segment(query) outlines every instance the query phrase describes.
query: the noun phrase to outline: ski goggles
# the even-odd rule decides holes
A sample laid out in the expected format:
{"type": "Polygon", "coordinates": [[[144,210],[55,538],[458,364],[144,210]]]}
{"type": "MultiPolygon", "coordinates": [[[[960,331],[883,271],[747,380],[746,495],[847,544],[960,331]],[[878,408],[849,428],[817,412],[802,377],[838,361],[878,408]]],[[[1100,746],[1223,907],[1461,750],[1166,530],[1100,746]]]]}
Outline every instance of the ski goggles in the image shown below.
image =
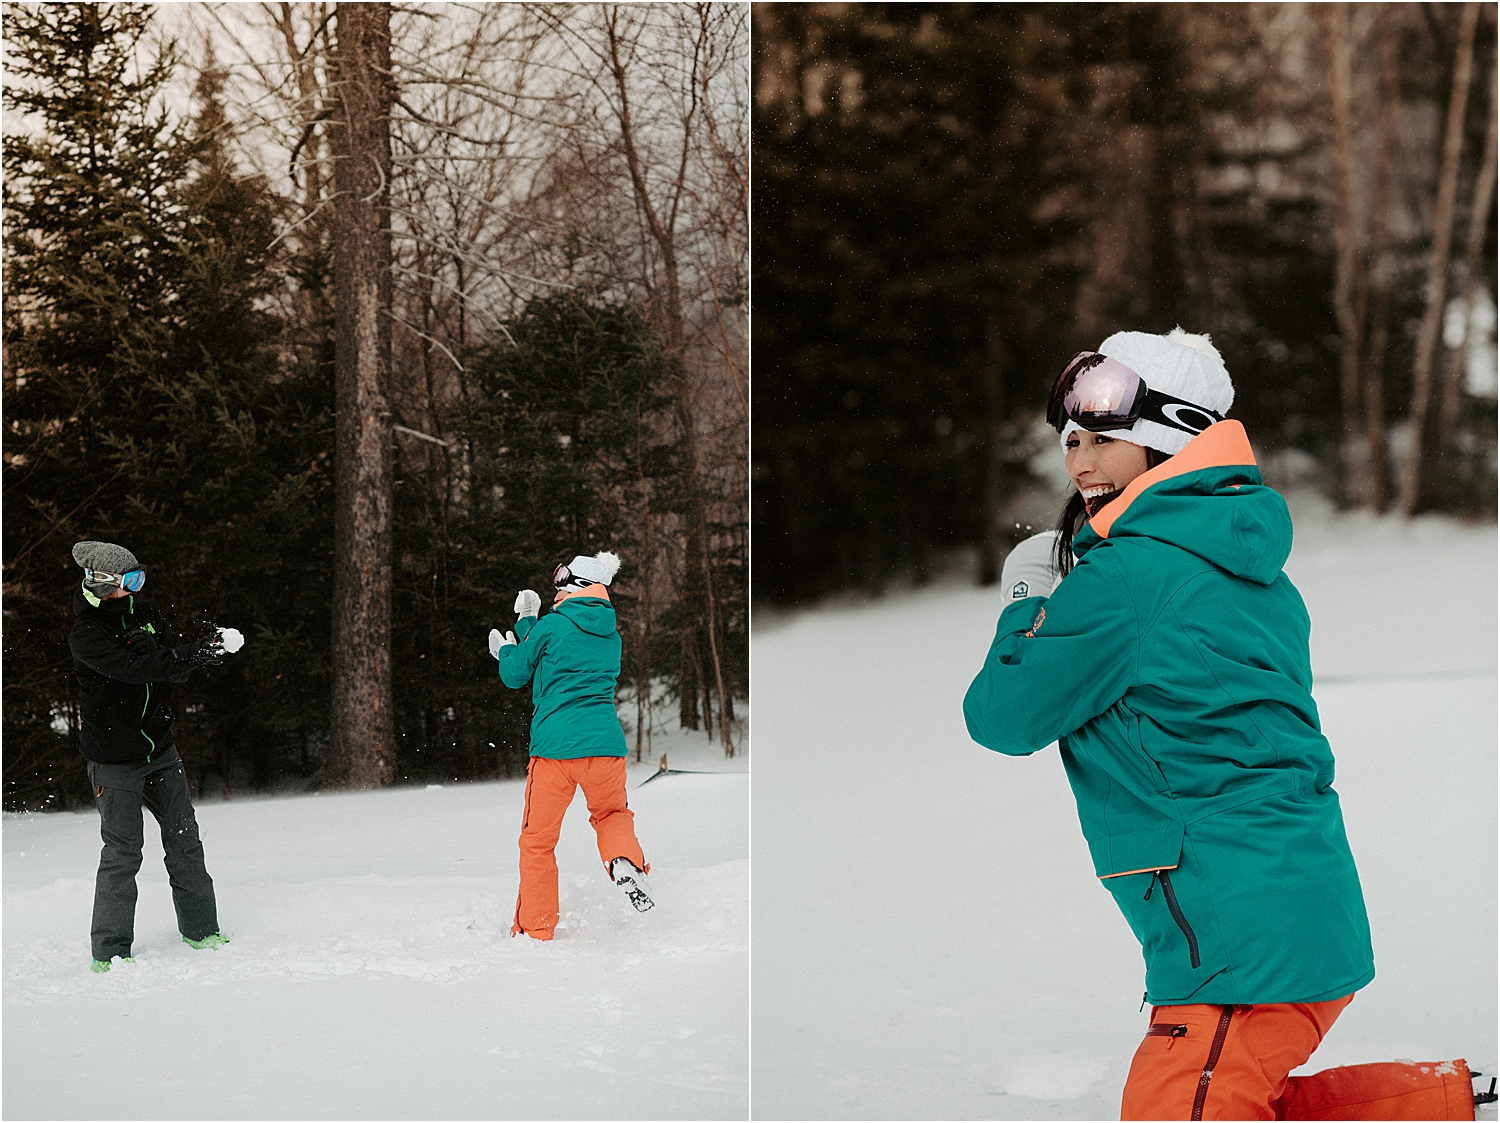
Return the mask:
{"type": "Polygon", "coordinates": [[[1124,364],[1097,352],[1085,351],[1078,354],[1069,362],[1055,383],[1048,401],[1047,422],[1061,433],[1069,419],[1088,431],[1097,433],[1129,428],[1142,419],[1195,435],[1224,418],[1220,413],[1150,388],[1136,372],[1124,364]]]}
{"type": "Polygon", "coordinates": [[[574,574],[566,564],[560,564],[554,571],[552,578],[552,586],[559,589],[571,586],[583,588],[595,582],[574,574]]]}
{"type": "Polygon", "coordinates": [[[92,584],[111,585],[118,585],[126,591],[133,593],[143,588],[145,581],[145,568],[137,568],[121,574],[114,574],[85,568],[86,581],[92,584]]]}

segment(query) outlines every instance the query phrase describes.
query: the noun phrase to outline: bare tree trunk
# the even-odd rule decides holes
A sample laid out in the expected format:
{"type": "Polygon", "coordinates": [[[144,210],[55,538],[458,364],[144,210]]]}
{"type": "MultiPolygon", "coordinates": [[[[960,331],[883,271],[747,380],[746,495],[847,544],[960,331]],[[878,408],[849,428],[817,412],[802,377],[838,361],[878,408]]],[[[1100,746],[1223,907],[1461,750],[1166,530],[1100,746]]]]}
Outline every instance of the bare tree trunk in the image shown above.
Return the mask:
{"type": "Polygon", "coordinates": [[[1432,254],[1424,296],[1424,313],[1417,341],[1413,367],[1413,392],[1410,416],[1410,437],[1400,482],[1399,507],[1404,517],[1415,515],[1420,496],[1422,456],[1431,389],[1434,352],[1443,317],[1452,222],[1465,115],[1472,68],[1472,47],[1479,11],[1478,2],[1464,4],[1454,70],[1440,170],[1432,254]]]}
{"type": "Polygon", "coordinates": [[[1379,145],[1375,175],[1375,197],[1372,210],[1373,303],[1366,357],[1362,372],[1366,443],[1369,456],[1370,486],[1370,507],[1378,513],[1384,510],[1388,501],[1388,471],[1384,414],[1383,370],[1387,347],[1390,298],[1394,274],[1391,227],[1399,101],[1399,82],[1393,16],[1388,4],[1377,5],[1377,29],[1380,64],[1381,107],[1379,145]]]}
{"type": "Polygon", "coordinates": [[[1349,12],[1347,3],[1323,4],[1318,9],[1329,64],[1334,146],[1333,150],[1337,204],[1335,235],[1337,249],[1334,306],[1341,337],[1340,361],[1343,432],[1342,458],[1344,463],[1346,497],[1357,505],[1371,505],[1368,468],[1360,406],[1360,359],[1362,347],[1363,320],[1359,225],[1353,188],[1350,107],[1352,81],[1349,12]]]}
{"type": "Polygon", "coordinates": [[[648,687],[649,680],[646,674],[646,655],[648,627],[643,619],[639,624],[640,637],[635,662],[636,725],[635,746],[635,762],[641,762],[644,736],[644,726],[646,707],[644,692],[648,687]]]}
{"type": "Polygon", "coordinates": [[[699,729],[698,678],[695,669],[697,662],[695,647],[697,630],[689,624],[680,629],[679,691],[679,728],[695,730],[699,729]]]}
{"type": "MultiPolygon", "coordinates": [[[[711,744],[713,737],[713,722],[712,695],[704,672],[698,626],[695,619],[690,626],[690,635],[692,639],[692,651],[695,691],[700,691],[703,710],[703,726],[711,744]]],[[[689,538],[689,550],[693,548],[694,540],[689,538]]]]}
{"type": "MultiPolygon", "coordinates": [[[[298,173],[302,175],[302,201],[295,242],[306,252],[317,247],[327,224],[313,221],[324,201],[327,176],[325,165],[327,136],[316,135],[320,125],[326,134],[332,111],[326,77],[319,77],[328,56],[328,22],[333,13],[332,6],[321,2],[308,5],[306,14],[311,26],[306,46],[298,46],[298,6],[284,0],[273,8],[266,4],[274,29],[280,33],[287,58],[295,74],[297,86],[295,109],[300,131],[289,169],[295,184],[298,173]]],[[[299,323],[304,330],[327,314],[327,296],[309,286],[298,285],[294,297],[299,323]]]]}
{"type": "MultiPolygon", "coordinates": [[[[685,357],[686,346],[676,237],[678,213],[686,191],[686,177],[692,142],[692,121],[698,110],[696,81],[703,38],[707,35],[707,23],[700,23],[700,36],[691,59],[689,88],[694,92],[687,116],[682,122],[683,140],[676,170],[661,211],[654,203],[647,183],[632,121],[625,60],[620,50],[624,44],[619,25],[621,10],[618,4],[608,9],[604,17],[608,68],[618,96],[616,111],[621,139],[635,197],[661,255],[665,290],[657,299],[667,334],[667,347],[679,366],[677,413],[684,436],[689,488],[697,494],[701,477],[697,435],[691,400],[693,389],[685,357]]],[[[697,587],[690,576],[700,550],[708,563],[707,542],[695,543],[692,537],[707,525],[703,499],[694,498],[692,517],[698,528],[689,532],[685,560],[684,600],[692,607],[690,591],[697,587]]],[[[713,627],[711,577],[705,569],[702,586],[708,596],[710,653],[717,681],[722,681],[722,669],[713,627]]],[[[697,680],[703,691],[705,725],[712,739],[712,706],[708,683],[703,671],[694,622],[694,634],[697,680]]],[[[686,717],[689,704],[683,699],[680,712],[686,717]]],[[[724,698],[720,690],[721,718],[724,698]]]]}
{"type": "MultiPolygon", "coordinates": [[[[651,703],[650,647],[655,555],[654,519],[650,509],[650,488],[641,472],[644,517],[646,521],[646,538],[645,561],[641,575],[642,595],[639,601],[640,621],[640,638],[636,662],[636,729],[635,758],[638,763],[642,760],[643,740],[651,703]]],[[[637,466],[639,472],[642,458],[638,449],[637,466]]]]}
{"type": "Polygon", "coordinates": [[[320,164],[322,145],[313,130],[331,115],[319,102],[326,93],[320,87],[318,75],[318,44],[326,29],[328,13],[322,3],[311,4],[310,17],[313,29],[306,47],[298,47],[296,19],[293,4],[283,1],[271,13],[274,28],[281,33],[288,58],[295,72],[298,87],[297,116],[302,129],[292,167],[293,177],[300,170],[303,174],[303,218],[310,216],[318,209],[325,177],[320,164]]]}
{"type": "Polygon", "coordinates": [[[619,28],[620,7],[612,6],[606,17],[606,26],[610,70],[619,98],[617,116],[628,167],[636,199],[646,217],[652,237],[660,249],[666,286],[663,305],[670,349],[680,361],[683,357],[685,341],[676,242],[676,219],[685,186],[686,169],[690,153],[691,133],[686,121],[680,163],[670,191],[666,215],[659,214],[646,183],[643,165],[637,148],[628,92],[626,68],[620,52],[622,44],[619,28]]]}
{"type": "Polygon", "coordinates": [[[1471,202],[1464,258],[1459,287],[1461,305],[1464,310],[1464,327],[1459,346],[1449,353],[1440,414],[1438,443],[1440,449],[1451,443],[1458,414],[1460,391],[1468,360],[1473,295],[1490,214],[1491,200],[1496,184],[1497,129],[1496,112],[1496,74],[1493,59],[1489,72],[1485,144],[1471,202]]]}
{"type": "Polygon", "coordinates": [[[702,664],[702,646],[697,637],[697,633],[695,629],[695,651],[698,656],[696,670],[702,693],[703,717],[705,731],[710,744],[713,740],[714,728],[713,694],[702,664]]]}
{"type": "Polygon", "coordinates": [[[709,553],[709,536],[706,526],[703,531],[705,587],[708,610],[709,643],[714,666],[717,694],[719,701],[719,721],[725,757],[734,757],[734,748],[730,725],[730,710],[724,682],[716,635],[717,629],[717,615],[715,605],[715,596],[712,580],[712,565],[709,553]]]}
{"type": "Polygon", "coordinates": [[[395,768],[390,645],[393,464],[391,394],[391,251],[388,208],[391,158],[389,126],[390,8],[385,3],[342,3],[337,7],[337,109],[332,120],[335,155],[336,443],[332,683],[332,725],[328,758],[317,783],[323,787],[371,788],[391,782],[395,768]]]}

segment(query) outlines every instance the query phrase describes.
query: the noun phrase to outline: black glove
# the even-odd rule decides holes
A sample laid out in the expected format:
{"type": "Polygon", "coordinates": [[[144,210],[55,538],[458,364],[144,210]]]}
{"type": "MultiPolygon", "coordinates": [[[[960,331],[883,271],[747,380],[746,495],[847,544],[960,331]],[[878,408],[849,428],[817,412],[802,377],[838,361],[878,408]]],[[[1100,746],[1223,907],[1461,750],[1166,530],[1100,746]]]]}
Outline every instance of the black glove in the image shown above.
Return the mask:
{"type": "Polygon", "coordinates": [[[175,657],[181,661],[189,663],[194,667],[222,664],[222,659],[218,657],[225,654],[217,631],[189,644],[183,644],[173,649],[175,657]]]}
{"type": "Polygon", "coordinates": [[[135,628],[126,633],[124,638],[127,645],[132,654],[141,655],[155,651],[159,649],[159,645],[154,635],[143,628],[135,628]]]}

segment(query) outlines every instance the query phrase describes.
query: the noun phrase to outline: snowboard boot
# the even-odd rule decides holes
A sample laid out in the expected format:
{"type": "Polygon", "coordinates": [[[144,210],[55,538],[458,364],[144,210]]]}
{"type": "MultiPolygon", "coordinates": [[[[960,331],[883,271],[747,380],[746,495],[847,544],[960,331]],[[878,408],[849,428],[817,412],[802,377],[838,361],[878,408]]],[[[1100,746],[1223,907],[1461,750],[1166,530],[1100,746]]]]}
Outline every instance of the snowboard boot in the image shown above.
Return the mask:
{"type": "Polygon", "coordinates": [[[628,859],[622,857],[612,860],[610,867],[610,874],[615,883],[623,889],[633,907],[639,912],[645,912],[652,908],[654,903],[649,895],[644,872],[640,870],[628,859]]]}
{"type": "MultiPolygon", "coordinates": [[[[110,971],[112,966],[112,960],[99,961],[95,959],[91,959],[91,971],[95,973],[106,973],[110,971]]],[[[130,957],[120,957],[122,963],[132,963],[135,961],[130,957]]]]}
{"type": "Polygon", "coordinates": [[[221,946],[229,943],[228,939],[216,932],[198,940],[193,940],[183,935],[183,942],[196,949],[203,949],[207,948],[216,950],[221,946]]]}

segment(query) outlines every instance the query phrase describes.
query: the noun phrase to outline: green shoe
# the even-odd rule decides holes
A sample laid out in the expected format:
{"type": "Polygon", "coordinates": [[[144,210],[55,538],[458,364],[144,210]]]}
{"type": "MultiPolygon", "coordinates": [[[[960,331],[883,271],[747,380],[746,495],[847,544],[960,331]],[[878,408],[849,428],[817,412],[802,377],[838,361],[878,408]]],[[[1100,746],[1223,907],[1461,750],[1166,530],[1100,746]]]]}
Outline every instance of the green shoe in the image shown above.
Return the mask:
{"type": "Polygon", "coordinates": [[[199,940],[193,940],[183,936],[183,942],[196,949],[215,949],[229,942],[227,938],[216,932],[199,940]]]}
{"type": "MultiPolygon", "coordinates": [[[[91,971],[95,973],[108,973],[111,969],[112,961],[108,960],[104,961],[95,960],[91,960],[91,971]]],[[[132,963],[135,961],[130,957],[120,957],[123,963],[132,963]]]]}

